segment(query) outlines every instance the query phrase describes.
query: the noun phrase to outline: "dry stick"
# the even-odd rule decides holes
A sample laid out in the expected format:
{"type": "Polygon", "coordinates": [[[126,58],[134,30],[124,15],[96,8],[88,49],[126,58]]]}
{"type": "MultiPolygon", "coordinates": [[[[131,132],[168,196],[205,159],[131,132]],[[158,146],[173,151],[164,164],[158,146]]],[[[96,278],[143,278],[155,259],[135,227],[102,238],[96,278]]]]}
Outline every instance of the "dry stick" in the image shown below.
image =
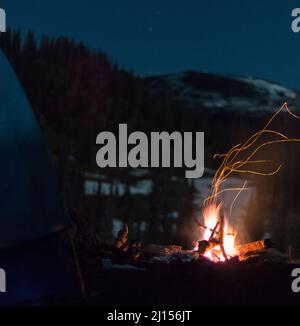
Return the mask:
{"type": "Polygon", "coordinates": [[[68,235],[72,250],[72,251],[74,258],[76,269],[79,281],[82,294],[84,300],[86,300],[86,286],[84,278],[82,273],[78,256],[74,242],[70,234],[70,232],[68,232],[68,235]]]}
{"type": "Polygon", "coordinates": [[[215,226],[214,229],[213,229],[209,239],[209,241],[213,238],[218,226],[219,226],[220,222],[218,221],[215,226]]]}
{"type": "Polygon", "coordinates": [[[220,240],[220,248],[222,253],[225,260],[228,260],[228,258],[224,248],[224,214],[225,213],[221,212],[220,217],[220,226],[219,230],[220,240]]]}
{"type": "Polygon", "coordinates": [[[198,226],[202,228],[207,229],[212,232],[215,230],[213,229],[208,227],[202,224],[195,218],[195,221],[198,226]]]}

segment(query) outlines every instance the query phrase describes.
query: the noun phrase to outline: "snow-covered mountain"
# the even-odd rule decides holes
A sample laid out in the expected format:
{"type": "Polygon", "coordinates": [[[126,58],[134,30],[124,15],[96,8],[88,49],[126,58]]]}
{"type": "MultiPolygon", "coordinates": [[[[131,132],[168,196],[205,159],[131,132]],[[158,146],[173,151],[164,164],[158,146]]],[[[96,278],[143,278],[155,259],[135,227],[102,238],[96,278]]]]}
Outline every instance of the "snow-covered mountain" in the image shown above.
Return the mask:
{"type": "Polygon", "coordinates": [[[225,76],[199,72],[183,72],[183,73],[164,75],[144,78],[146,84],[149,88],[153,95],[168,94],[175,100],[181,102],[184,106],[194,108],[208,108],[212,110],[228,109],[251,112],[268,112],[273,111],[279,107],[286,101],[291,108],[298,107],[297,103],[300,102],[300,94],[296,91],[282,86],[273,82],[252,77],[234,76],[225,76]]]}

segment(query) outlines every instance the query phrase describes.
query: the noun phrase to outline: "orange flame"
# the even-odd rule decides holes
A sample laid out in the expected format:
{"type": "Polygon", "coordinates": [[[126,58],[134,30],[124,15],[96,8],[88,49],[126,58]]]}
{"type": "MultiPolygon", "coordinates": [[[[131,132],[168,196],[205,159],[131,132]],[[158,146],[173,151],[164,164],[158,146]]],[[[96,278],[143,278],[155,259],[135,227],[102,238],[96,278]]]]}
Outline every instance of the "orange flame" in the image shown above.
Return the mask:
{"type": "MultiPolygon", "coordinates": [[[[205,223],[206,228],[204,232],[204,240],[209,241],[211,236],[212,232],[216,226],[220,219],[222,205],[220,204],[218,205],[212,204],[203,208],[203,215],[205,223]]],[[[235,244],[235,234],[229,224],[227,219],[225,217],[224,230],[224,234],[223,245],[227,256],[232,257],[236,255],[235,244]]],[[[224,261],[225,259],[221,252],[221,248],[219,243],[205,252],[204,256],[214,261],[224,261]]]]}

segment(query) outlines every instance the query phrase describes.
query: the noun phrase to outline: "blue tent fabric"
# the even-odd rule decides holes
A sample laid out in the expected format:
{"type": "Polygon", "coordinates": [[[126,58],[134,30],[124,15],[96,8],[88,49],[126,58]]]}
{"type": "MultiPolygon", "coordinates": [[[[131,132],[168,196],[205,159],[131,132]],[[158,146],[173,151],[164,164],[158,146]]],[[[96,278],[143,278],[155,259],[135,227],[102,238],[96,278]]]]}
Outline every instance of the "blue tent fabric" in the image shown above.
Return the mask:
{"type": "Polygon", "coordinates": [[[66,254],[59,245],[55,237],[51,237],[39,241],[30,245],[0,254],[0,260],[1,268],[6,272],[6,293],[0,293],[0,305],[43,305],[48,303],[59,304],[80,298],[80,292],[76,275],[72,272],[67,260],[66,254]]]}
{"type": "Polygon", "coordinates": [[[23,89],[5,55],[0,51],[0,267],[7,272],[7,294],[0,293],[0,304],[16,304],[41,300],[54,295],[58,296],[66,294],[70,289],[70,277],[63,259],[59,253],[60,249],[58,244],[53,239],[57,230],[62,229],[69,224],[63,208],[63,203],[50,163],[46,147],[43,141],[39,127],[23,89]]]}
{"type": "Polygon", "coordinates": [[[3,54],[0,50],[0,249],[7,248],[45,236],[67,224],[67,220],[64,214],[63,205],[49,162],[48,154],[41,135],[39,127],[26,96],[12,68],[3,54]]]}

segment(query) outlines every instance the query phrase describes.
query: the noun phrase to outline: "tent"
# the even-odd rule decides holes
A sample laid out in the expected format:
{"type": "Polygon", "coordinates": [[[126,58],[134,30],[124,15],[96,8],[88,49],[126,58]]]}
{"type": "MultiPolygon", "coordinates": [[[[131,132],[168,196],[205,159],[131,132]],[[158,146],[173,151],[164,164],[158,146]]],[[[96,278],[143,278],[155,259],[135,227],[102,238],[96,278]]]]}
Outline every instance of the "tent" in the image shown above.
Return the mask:
{"type": "Polygon", "coordinates": [[[62,199],[59,193],[59,189],[52,170],[45,145],[39,127],[23,89],[5,55],[0,51],[0,267],[6,272],[6,293],[0,293],[0,304],[16,304],[30,302],[38,302],[49,297],[57,297],[70,291],[72,287],[65,262],[65,257],[58,244],[55,235],[69,224],[64,211],[62,199]]]}

